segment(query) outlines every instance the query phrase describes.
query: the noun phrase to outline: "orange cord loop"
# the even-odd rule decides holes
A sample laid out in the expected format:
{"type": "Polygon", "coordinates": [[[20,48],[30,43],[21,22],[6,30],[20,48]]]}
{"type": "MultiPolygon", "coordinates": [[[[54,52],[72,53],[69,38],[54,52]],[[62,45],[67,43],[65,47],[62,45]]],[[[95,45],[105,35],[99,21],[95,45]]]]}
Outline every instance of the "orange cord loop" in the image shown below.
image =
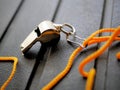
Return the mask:
{"type": "MultiPolygon", "coordinates": [[[[104,29],[94,32],[90,37],[89,36],[87,40],[88,40],[90,40],[83,43],[84,44],[88,44],[86,43],[90,44],[87,42],[92,41],[90,39],[94,38],[94,36],[102,32],[113,32],[113,33],[110,37],[109,35],[109,39],[108,37],[104,37],[100,39],[98,37],[98,42],[101,42],[107,40],[107,42],[99,49],[95,52],[93,53],[83,60],[82,61],[79,66],[79,71],[82,75],[84,77],[88,77],[88,72],[87,72],[83,70],[85,65],[87,64],[102,54],[111,44],[115,39],[120,39],[120,38],[116,37],[118,36],[119,33],[120,35],[120,27],[119,27],[115,29],[104,29]]],[[[95,42],[97,39],[94,41],[95,42]]]]}
{"type": "MultiPolygon", "coordinates": [[[[118,36],[120,33],[120,27],[116,28],[108,28],[99,30],[90,35],[83,43],[84,48],[86,46],[88,46],[92,44],[103,42],[107,41],[101,48],[92,54],[88,56],[88,57],[83,60],[82,61],[79,66],[79,71],[83,77],[87,77],[86,90],[92,90],[92,87],[94,82],[95,72],[96,74],[94,67],[92,70],[91,68],[89,72],[84,71],[84,68],[86,64],[87,64],[102,54],[111,44],[114,40],[120,40],[120,38],[118,36]],[[97,34],[103,33],[104,32],[110,32],[114,33],[110,36],[106,36],[96,37],[97,34]]],[[[78,53],[80,53],[83,48],[81,46],[77,48],[76,48],[71,55],[68,61],[68,63],[63,71],[59,74],[49,83],[44,87],[43,86],[42,90],[49,90],[51,89],[69,72],[72,66],[74,60],[78,53]]],[[[120,58],[120,53],[116,56],[120,58]]]]}
{"type": "Polygon", "coordinates": [[[5,90],[5,89],[8,85],[12,79],[16,71],[17,63],[18,63],[18,59],[15,57],[0,57],[0,61],[13,61],[14,63],[13,64],[13,68],[11,73],[9,77],[8,78],[0,88],[0,90],[5,90]]]}

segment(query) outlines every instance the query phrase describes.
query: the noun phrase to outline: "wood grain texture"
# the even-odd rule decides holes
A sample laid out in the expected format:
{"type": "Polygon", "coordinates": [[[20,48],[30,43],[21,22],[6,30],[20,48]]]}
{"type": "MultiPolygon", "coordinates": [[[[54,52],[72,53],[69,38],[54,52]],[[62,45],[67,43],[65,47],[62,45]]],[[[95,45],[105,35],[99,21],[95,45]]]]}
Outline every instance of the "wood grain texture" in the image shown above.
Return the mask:
{"type": "Polygon", "coordinates": [[[16,11],[17,11],[18,7],[22,1],[23,0],[0,0],[0,40],[1,38],[1,37],[4,32],[7,28],[13,19],[16,11]]]}
{"type": "MultiPolygon", "coordinates": [[[[118,42],[115,43],[110,47],[109,52],[108,61],[107,68],[108,66],[106,76],[106,82],[105,89],[108,90],[119,90],[120,88],[120,84],[119,86],[120,80],[120,71],[119,73],[120,69],[120,62],[118,62],[116,57],[116,53],[120,51],[120,43],[118,42]]],[[[118,0],[114,0],[113,6],[114,4],[113,8],[113,12],[112,23],[112,25],[110,26],[115,27],[119,26],[120,21],[119,17],[120,19],[120,5],[119,7],[120,1],[118,0]]]]}
{"type": "MultiPolygon", "coordinates": [[[[103,0],[99,1],[100,0],[95,0],[91,2],[92,1],[86,0],[75,0],[77,1],[63,0],[65,1],[62,1],[60,9],[59,7],[59,11],[57,14],[55,21],[57,23],[69,23],[75,26],[76,30],[78,36],[86,38],[84,37],[86,37],[96,30],[99,29],[101,20],[103,4],[103,0]]],[[[63,33],[61,33],[61,39],[58,45],[51,53],[48,59],[47,60],[43,73],[39,82],[38,88],[41,88],[45,85],[57,75],[62,70],[63,70],[67,63],[69,57],[72,52],[76,47],[72,46],[69,44],[67,42],[63,33]]],[[[72,68],[70,72],[58,85],[53,88],[53,90],[77,90],[79,89],[84,90],[85,88],[85,86],[86,80],[82,78],[78,71],[78,66],[82,59],[83,59],[97,49],[96,48],[95,46],[94,48],[90,48],[82,53],[77,56],[79,57],[76,58],[72,68]]],[[[89,70],[94,64],[94,62],[92,62],[92,63],[86,66],[86,70],[89,70]]]]}
{"type": "MultiPolygon", "coordinates": [[[[105,50],[105,52],[97,59],[96,64],[97,71],[95,80],[94,89],[95,90],[106,90],[105,87],[106,83],[106,79],[107,67],[109,52],[109,46],[107,50],[105,50]]],[[[113,13],[113,0],[106,0],[105,3],[103,10],[104,11],[103,14],[103,19],[101,23],[101,28],[110,28],[112,23],[112,19],[113,15],[112,17],[113,13]]],[[[105,36],[110,35],[110,33],[102,33],[101,36],[105,36]]],[[[100,43],[98,48],[102,48],[100,47],[106,43],[100,43]]]]}
{"type": "MultiPolygon", "coordinates": [[[[38,52],[41,45],[38,43],[31,49],[26,57],[23,56],[20,50],[20,45],[22,42],[33,29],[36,28],[37,25],[44,20],[51,20],[53,16],[56,6],[58,1],[54,0],[51,0],[49,3],[49,0],[25,0],[16,17],[13,22],[12,22],[10,27],[7,29],[9,29],[5,36],[0,45],[0,55],[3,56],[14,56],[18,57],[19,61],[17,67],[17,71],[12,81],[9,85],[6,90],[24,90],[26,86],[28,80],[32,70],[35,62],[35,58],[38,52]]],[[[6,80],[11,71],[12,65],[12,63],[7,63],[1,62],[0,65],[1,66],[0,69],[1,70],[0,73],[0,86],[6,80]]]]}
{"type": "MultiPolygon", "coordinates": [[[[97,73],[95,83],[94,90],[119,90],[120,86],[119,84],[120,82],[120,72],[119,74],[120,67],[119,62],[118,62],[116,57],[116,53],[119,52],[120,48],[119,50],[120,43],[116,42],[113,43],[115,44],[112,44],[110,48],[98,59],[97,66],[97,73]]],[[[120,1],[118,0],[105,0],[107,1],[106,3],[106,7],[104,19],[103,27],[115,27],[119,26],[119,24],[120,20],[117,18],[120,18],[120,8],[119,10],[120,6],[119,8],[120,1]]]]}
{"type": "MultiPolygon", "coordinates": [[[[118,0],[62,0],[24,0],[23,4],[20,5],[22,0],[0,0],[0,39],[4,31],[7,30],[3,38],[0,42],[0,56],[16,56],[19,60],[16,73],[13,79],[8,86],[6,90],[25,90],[26,86],[30,78],[30,76],[36,61],[40,58],[38,53],[41,46],[39,42],[34,45],[27,54],[25,58],[20,51],[20,45],[26,37],[38,24],[44,20],[51,20],[57,23],[69,23],[73,25],[76,29],[77,35],[81,37],[85,38],[95,31],[100,28],[111,27],[115,27],[119,26],[120,20],[120,1],[118,0]],[[19,11],[17,11],[19,4],[20,6],[19,11]]],[[[77,46],[68,44],[66,40],[65,34],[61,33],[61,37],[59,42],[57,46],[53,48],[48,48],[44,56],[44,59],[39,61],[40,62],[34,77],[33,76],[32,84],[30,84],[30,90],[39,90],[56,76],[56,75],[63,70],[67,63],[69,57],[72,52],[77,46]]],[[[116,42],[111,47],[106,50],[104,54],[99,57],[96,62],[92,62],[84,68],[88,71],[90,68],[96,66],[97,72],[94,85],[94,90],[119,90],[120,86],[120,64],[117,60],[115,56],[118,51],[120,51],[119,47],[120,43],[116,42]]],[[[79,63],[85,58],[92,53],[98,48],[100,48],[103,44],[96,44],[92,47],[87,48],[81,53],[77,56],[75,60],[71,70],[68,75],[55,86],[52,90],[79,90],[77,89],[84,90],[85,88],[86,80],[79,74],[78,69],[79,63]]],[[[13,62],[0,62],[0,87],[8,77],[12,69],[13,62]]],[[[110,35],[110,33],[106,34],[100,34],[103,35],[110,35]]],[[[28,87],[26,90],[29,90],[28,87]]]]}

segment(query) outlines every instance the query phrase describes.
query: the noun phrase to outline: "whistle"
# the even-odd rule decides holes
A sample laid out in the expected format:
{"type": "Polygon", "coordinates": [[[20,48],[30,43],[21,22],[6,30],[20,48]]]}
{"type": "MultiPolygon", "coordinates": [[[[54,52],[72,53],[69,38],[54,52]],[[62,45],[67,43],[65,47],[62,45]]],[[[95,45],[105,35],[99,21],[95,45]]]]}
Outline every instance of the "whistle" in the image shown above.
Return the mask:
{"type": "Polygon", "coordinates": [[[54,24],[53,22],[49,21],[44,21],[40,23],[27,37],[22,43],[20,46],[22,53],[25,54],[35,43],[39,41],[41,44],[49,44],[47,45],[52,46],[56,44],[57,44],[60,38],[60,29],[61,25],[59,24],[54,24]]]}

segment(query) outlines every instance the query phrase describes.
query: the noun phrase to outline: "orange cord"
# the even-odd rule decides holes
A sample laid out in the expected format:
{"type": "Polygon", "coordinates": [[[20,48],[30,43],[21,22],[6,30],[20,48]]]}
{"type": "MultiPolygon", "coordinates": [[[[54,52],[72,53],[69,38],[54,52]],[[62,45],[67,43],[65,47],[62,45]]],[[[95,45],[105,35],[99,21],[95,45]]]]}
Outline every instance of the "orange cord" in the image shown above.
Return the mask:
{"type": "Polygon", "coordinates": [[[120,53],[119,51],[116,55],[117,59],[120,60],[120,53]]]}
{"type": "Polygon", "coordinates": [[[0,90],[5,90],[5,89],[8,85],[9,83],[12,79],[16,71],[16,66],[18,62],[18,59],[15,57],[0,57],[0,61],[13,61],[14,63],[13,64],[13,68],[11,73],[9,77],[8,78],[0,88],[0,90]]]}
{"type": "MultiPolygon", "coordinates": [[[[86,90],[92,90],[92,88],[94,81],[95,73],[95,69],[90,70],[90,72],[88,72],[84,71],[84,66],[88,63],[92,61],[94,59],[101,55],[111,44],[114,40],[120,40],[120,37],[119,39],[118,34],[120,34],[120,27],[116,28],[108,28],[99,30],[90,35],[83,43],[84,48],[85,47],[95,43],[98,43],[107,41],[101,48],[86,58],[80,63],[79,70],[83,77],[87,77],[88,79],[87,78],[86,90]],[[94,37],[98,34],[99,34],[105,32],[112,32],[114,33],[110,36],[96,37],[94,37]]],[[[82,47],[78,47],[78,48],[74,50],[70,57],[68,61],[68,63],[65,69],[59,74],[49,83],[44,87],[43,86],[42,90],[49,90],[59,82],[70,70],[72,66],[74,60],[78,53],[81,53],[79,52],[83,49],[82,47]]],[[[120,57],[120,55],[119,55],[116,57],[120,57]]]]}
{"type": "Polygon", "coordinates": [[[77,54],[83,49],[80,47],[78,48],[72,53],[70,57],[67,65],[65,69],[59,74],[51,81],[44,87],[43,86],[42,90],[49,90],[59,82],[70,70],[72,66],[74,60],[76,56],[76,54],[77,54]]]}
{"type": "MultiPolygon", "coordinates": [[[[116,35],[117,37],[119,33],[120,35],[120,27],[116,29],[115,29],[113,33],[110,37],[108,41],[99,49],[95,52],[93,53],[83,60],[82,61],[79,66],[79,70],[80,72],[83,76],[84,77],[88,77],[88,72],[85,72],[83,69],[85,65],[93,60],[102,54],[111,44],[115,39],[116,35]]],[[[90,37],[90,39],[93,38],[97,33],[98,35],[98,32],[94,32],[90,37]],[[91,38],[91,36],[92,36],[92,37],[91,38]]],[[[106,29],[102,30],[107,32],[107,30],[106,29]]],[[[86,42],[82,44],[88,44],[86,42]]],[[[101,30],[100,29],[100,31],[101,31],[101,30]]],[[[109,31],[109,30],[108,29],[108,31],[109,31]]],[[[89,39],[89,38],[88,37],[88,39],[89,39]]],[[[86,41],[87,41],[87,40],[86,39],[86,41]]]]}
{"type": "Polygon", "coordinates": [[[96,72],[94,68],[93,68],[91,69],[90,69],[87,80],[86,85],[86,86],[85,90],[92,90],[94,82],[94,80],[96,72]]]}

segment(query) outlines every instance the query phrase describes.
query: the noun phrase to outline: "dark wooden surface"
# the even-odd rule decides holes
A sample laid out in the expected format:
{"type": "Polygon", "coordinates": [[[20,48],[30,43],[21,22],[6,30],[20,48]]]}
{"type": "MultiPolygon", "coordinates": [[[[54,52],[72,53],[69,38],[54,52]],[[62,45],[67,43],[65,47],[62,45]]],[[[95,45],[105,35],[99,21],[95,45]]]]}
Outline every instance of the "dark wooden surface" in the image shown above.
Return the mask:
{"type": "MultiPolygon", "coordinates": [[[[20,50],[20,45],[25,38],[38,24],[44,20],[50,20],[56,23],[69,23],[73,25],[76,29],[77,34],[81,37],[85,38],[98,29],[106,27],[115,27],[119,26],[120,20],[120,0],[0,0],[0,56],[14,56],[18,57],[19,61],[17,67],[17,71],[14,77],[6,89],[7,90],[39,90],[57,75],[61,71],[63,70],[67,63],[69,57],[72,52],[76,47],[68,44],[63,33],[61,33],[61,37],[58,45],[54,48],[49,47],[41,48],[41,44],[39,42],[34,45],[27,54],[26,56],[23,56],[20,50]]],[[[116,42],[111,47],[107,49],[105,53],[85,67],[85,70],[89,70],[91,67],[96,66],[97,72],[93,89],[96,90],[119,90],[120,86],[120,64],[116,59],[115,55],[120,49],[120,43],[116,42]]],[[[79,54],[76,58],[72,68],[68,75],[57,85],[52,89],[55,90],[85,90],[86,80],[82,78],[78,71],[78,66],[81,61],[87,56],[93,52],[98,48],[104,44],[97,44],[92,47],[79,54]]],[[[12,67],[12,63],[6,62],[0,62],[0,86],[7,79],[11,71],[12,67]]],[[[109,35],[109,33],[104,35],[109,35]]]]}

